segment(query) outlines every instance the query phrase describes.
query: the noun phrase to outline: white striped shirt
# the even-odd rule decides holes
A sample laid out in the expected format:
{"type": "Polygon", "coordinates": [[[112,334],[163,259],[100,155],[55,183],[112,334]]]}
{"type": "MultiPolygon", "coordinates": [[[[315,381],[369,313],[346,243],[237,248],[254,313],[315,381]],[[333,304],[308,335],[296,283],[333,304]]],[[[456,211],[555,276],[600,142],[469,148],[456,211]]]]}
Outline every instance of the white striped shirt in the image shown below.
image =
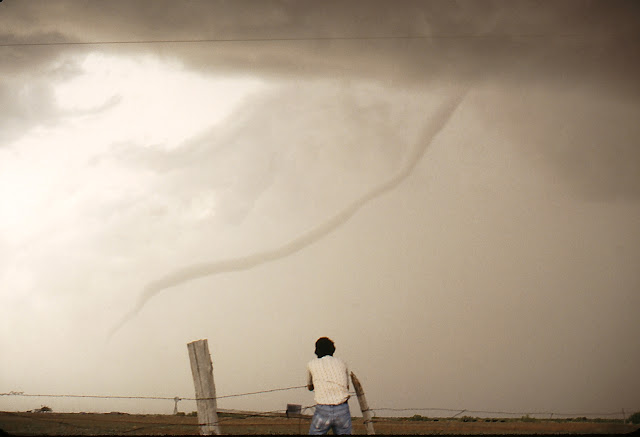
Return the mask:
{"type": "Polygon", "coordinates": [[[316,403],[322,405],[338,405],[343,403],[348,400],[349,396],[348,392],[349,388],[348,371],[347,365],[341,360],[329,355],[323,357],[314,359],[307,364],[307,384],[313,384],[315,393],[314,398],[316,403]]]}

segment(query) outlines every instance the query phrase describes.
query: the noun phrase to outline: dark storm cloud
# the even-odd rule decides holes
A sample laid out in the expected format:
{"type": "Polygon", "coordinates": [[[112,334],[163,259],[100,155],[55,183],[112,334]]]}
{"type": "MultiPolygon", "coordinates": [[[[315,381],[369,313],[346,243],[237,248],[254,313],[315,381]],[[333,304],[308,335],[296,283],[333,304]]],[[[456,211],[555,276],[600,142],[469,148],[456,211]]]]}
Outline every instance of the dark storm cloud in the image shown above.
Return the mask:
{"type": "MultiPolygon", "coordinates": [[[[20,25],[9,26],[16,34],[23,35],[35,32],[63,32],[67,39],[83,41],[190,40],[208,39],[271,40],[285,39],[290,41],[267,41],[180,46],[163,46],[162,51],[187,59],[195,66],[250,69],[262,74],[336,74],[390,78],[394,80],[424,80],[427,74],[479,75],[512,68],[524,63],[524,69],[529,67],[523,54],[533,58],[539,68],[562,60],[561,53],[574,53],[594,46],[624,48],[625,41],[638,39],[637,21],[640,8],[633,2],[562,1],[542,4],[534,1],[460,1],[456,2],[422,1],[375,2],[371,1],[268,1],[262,2],[192,1],[186,2],[164,1],[57,2],[32,1],[11,4],[13,22],[20,25]],[[321,40],[325,38],[379,38],[425,36],[425,40],[321,40]],[[321,38],[315,41],[291,41],[296,39],[321,38]]],[[[580,70],[580,59],[569,59],[569,63],[580,70]]],[[[61,41],[52,36],[44,42],[61,41]]]]}
{"type": "MultiPolygon", "coordinates": [[[[135,46],[99,46],[101,50],[116,50],[120,52],[150,52],[178,58],[192,67],[208,72],[245,72],[268,76],[337,76],[355,79],[369,78],[408,84],[443,78],[470,80],[553,80],[586,72],[594,82],[637,77],[639,61],[633,52],[638,48],[640,9],[637,2],[615,1],[610,2],[568,1],[541,3],[534,1],[456,1],[378,1],[276,1],[254,2],[202,1],[111,1],[107,2],[35,1],[4,4],[4,14],[0,18],[5,36],[0,42],[11,42],[18,38],[51,42],[212,40],[240,40],[233,42],[147,45],[135,46]],[[427,37],[414,39],[393,39],[406,36],[427,37]]],[[[61,50],[62,46],[46,52],[61,50]]]]}
{"type": "MultiPolygon", "coordinates": [[[[58,61],[66,54],[78,52],[78,48],[63,46],[55,50],[44,47],[0,46],[0,148],[23,135],[34,127],[53,123],[61,117],[55,101],[54,86],[60,81],[73,76],[79,72],[78,67],[68,60],[63,62],[58,61]]],[[[0,44],[28,44],[41,41],[54,40],[66,41],[62,32],[36,32],[26,35],[19,35],[4,33],[5,29],[0,28],[0,44]]],[[[4,18],[0,14],[0,21],[4,18]]]]}
{"type": "Polygon", "coordinates": [[[360,37],[422,35],[444,36],[477,35],[518,35],[560,33],[620,33],[637,31],[633,15],[638,13],[637,1],[594,2],[587,0],[557,1],[549,4],[536,1],[459,1],[451,2],[412,0],[386,1],[265,1],[259,2],[194,0],[187,2],[178,2],[171,0],[151,0],[95,2],[33,0],[3,5],[5,13],[10,13],[15,26],[10,26],[17,33],[30,32],[34,29],[61,30],[76,37],[80,30],[90,33],[84,37],[139,38],[263,38],[360,37]]]}
{"type": "MultiPolygon", "coordinates": [[[[581,104],[596,105],[599,92],[626,102],[615,110],[637,106],[640,99],[640,58],[636,55],[640,46],[640,3],[633,1],[459,1],[453,2],[431,1],[267,1],[263,2],[221,1],[123,1],[91,2],[34,0],[27,2],[3,2],[0,17],[1,43],[23,42],[189,40],[218,39],[239,41],[90,46],[0,47],[8,61],[1,68],[33,72],[63,52],[97,50],[123,54],[150,53],[179,60],[189,67],[208,74],[250,74],[268,78],[332,77],[350,81],[369,79],[396,86],[448,82],[496,83],[525,88],[538,85],[563,88],[578,85],[587,93],[599,91],[581,104]],[[394,39],[408,36],[425,36],[417,39],[394,39]]],[[[600,180],[604,197],[610,189],[615,196],[624,185],[626,193],[637,193],[636,165],[640,159],[634,129],[629,127],[631,114],[623,113],[610,123],[615,146],[585,148],[579,134],[581,119],[566,117],[576,138],[563,144],[567,152],[556,153],[548,143],[536,146],[548,156],[550,169],[571,176],[574,188],[589,197],[595,189],[587,181],[600,180]],[[609,181],[615,174],[623,184],[609,181]]],[[[0,83],[7,113],[3,127],[9,132],[13,125],[30,119],[8,101],[17,98],[4,79],[0,83]]],[[[529,111],[543,111],[559,121],[565,116],[554,112],[555,102],[551,99],[529,111]]],[[[604,145],[609,131],[603,126],[598,133],[604,145]]]]}

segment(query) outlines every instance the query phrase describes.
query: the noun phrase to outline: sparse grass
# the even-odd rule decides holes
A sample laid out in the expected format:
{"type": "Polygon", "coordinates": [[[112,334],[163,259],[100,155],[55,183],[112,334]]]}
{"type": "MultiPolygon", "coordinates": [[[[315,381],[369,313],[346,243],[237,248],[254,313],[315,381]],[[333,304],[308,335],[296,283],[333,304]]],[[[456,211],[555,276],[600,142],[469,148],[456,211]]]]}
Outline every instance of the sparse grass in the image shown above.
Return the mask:
{"type": "MultiPolygon", "coordinates": [[[[13,435],[139,435],[197,435],[199,431],[196,418],[190,414],[178,415],[155,415],[74,413],[16,413],[0,412],[0,430],[13,435]]],[[[483,434],[623,434],[637,430],[640,426],[627,423],[623,424],[621,419],[591,419],[585,422],[584,418],[572,419],[509,418],[480,418],[476,417],[434,418],[418,415],[408,417],[379,417],[374,419],[374,426],[377,434],[403,434],[407,435],[442,434],[454,435],[483,434]]],[[[220,426],[223,433],[235,435],[250,434],[268,434],[277,435],[306,434],[310,420],[309,415],[288,419],[284,414],[264,415],[255,415],[244,413],[226,413],[219,413],[220,426]]],[[[353,417],[353,434],[366,435],[362,417],[353,417]]]]}

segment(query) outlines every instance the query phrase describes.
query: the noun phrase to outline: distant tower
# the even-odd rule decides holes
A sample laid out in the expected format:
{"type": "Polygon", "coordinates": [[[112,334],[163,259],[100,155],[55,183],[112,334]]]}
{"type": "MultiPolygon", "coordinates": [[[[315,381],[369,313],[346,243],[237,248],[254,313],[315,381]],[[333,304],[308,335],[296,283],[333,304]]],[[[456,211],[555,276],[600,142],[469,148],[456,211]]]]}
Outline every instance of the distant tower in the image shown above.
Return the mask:
{"type": "Polygon", "coordinates": [[[178,402],[182,399],[178,397],[175,397],[174,400],[175,403],[173,415],[177,415],[178,413],[178,402]]]}

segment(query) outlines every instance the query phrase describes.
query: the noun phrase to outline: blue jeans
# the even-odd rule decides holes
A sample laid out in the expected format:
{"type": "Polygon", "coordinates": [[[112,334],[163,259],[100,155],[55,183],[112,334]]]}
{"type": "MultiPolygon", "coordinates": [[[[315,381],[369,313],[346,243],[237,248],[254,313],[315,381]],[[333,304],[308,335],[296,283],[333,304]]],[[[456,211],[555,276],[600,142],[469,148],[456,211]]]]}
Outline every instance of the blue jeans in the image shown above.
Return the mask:
{"type": "Polygon", "coordinates": [[[349,435],[352,431],[352,425],[349,407],[347,402],[339,405],[316,405],[314,414],[310,426],[309,435],[324,435],[328,433],[329,429],[332,429],[335,435],[349,435]]]}

